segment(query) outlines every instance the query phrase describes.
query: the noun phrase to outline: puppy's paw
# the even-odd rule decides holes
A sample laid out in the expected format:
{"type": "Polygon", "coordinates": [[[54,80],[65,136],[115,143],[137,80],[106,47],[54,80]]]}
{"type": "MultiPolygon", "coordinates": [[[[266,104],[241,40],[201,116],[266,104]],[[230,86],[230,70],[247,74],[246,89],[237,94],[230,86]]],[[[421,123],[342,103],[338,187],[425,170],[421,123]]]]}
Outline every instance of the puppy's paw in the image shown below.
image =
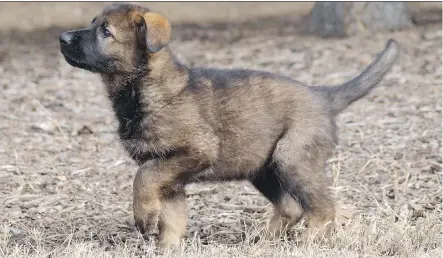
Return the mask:
{"type": "Polygon", "coordinates": [[[169,252],[175,252],[179,250],[180,250],[181,242],[180,238],[163,238],[165,237],[161,238],[160,239],[158,246],[159,251],[164,253],[169,252]]]}
{"type": "Polygon", "coordinates": [[[159,214],[157,213],[152,212],[145,215],[147,216],[141,217],[135,216],[135,226],[139,232],[143,235],[146,235],[153,234],[157,231],[158,227],[158,222],[159,214]]]}
{"type": "Polygon", "coordinates": [[[325,242],[329,241],[334,234],[335,226],[335,222],[331,221],[319,226],[320,225],[308,227],[306,231],[301,234],[301,242],[314,242],[316,243],[325,242]]]}

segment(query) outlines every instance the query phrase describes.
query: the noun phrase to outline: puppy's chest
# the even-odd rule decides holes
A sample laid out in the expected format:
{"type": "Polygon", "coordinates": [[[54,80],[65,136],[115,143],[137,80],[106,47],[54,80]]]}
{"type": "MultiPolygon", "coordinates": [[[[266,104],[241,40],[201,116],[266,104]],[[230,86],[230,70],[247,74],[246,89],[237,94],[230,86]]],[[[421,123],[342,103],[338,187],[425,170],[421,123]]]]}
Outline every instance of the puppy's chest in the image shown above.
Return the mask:
{"type": "Polygon", "coordinates": [[[112,99],[113,108],[117,119],[119,123],[118,131],[119,137],[123,140],[140,139],[142,132],[141,123],[144,115],[142,109],[140,98],[140,92],[134,87],[127,87],[116,94],[112,99]]]}
{"type": "Polygon", "coordinates": [[[113,96],[112,101],[114,111],[119,124],[118,127],[118,135],[126,150],[135,161],[140,164],[152,158],[152,154],[144,147],[145,143],[144,144],[143,134],[148,135],[150,131],[150,128],[146,122],[150,114],[145,111],[147,109],[142,106],[140,92],[136,86],[128,86],[113,96]]]}

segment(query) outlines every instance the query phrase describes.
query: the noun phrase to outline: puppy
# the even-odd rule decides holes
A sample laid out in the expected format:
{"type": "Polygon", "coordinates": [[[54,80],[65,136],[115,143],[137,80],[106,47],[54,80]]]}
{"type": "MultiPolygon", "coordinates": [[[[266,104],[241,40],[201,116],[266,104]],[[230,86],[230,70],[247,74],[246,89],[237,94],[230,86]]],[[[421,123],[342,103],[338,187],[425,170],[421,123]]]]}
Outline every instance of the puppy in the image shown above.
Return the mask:
{"type": "Polygon", "coordinates": [[[309,87],[290,78],[270,73],[250,70],[225,70],[188,67],[178,61],[167,46],[172,31],[167,18],[144,7],[127,3],[112,5],[104,9],[87,28],[63,33],[60,37],[61,52],[70,65],[100,74],[119,123],[118,133],[125,150],[139,165],[133,186],[133,204],[135,225],[142,234],[159,228],[159,243],[162,248],[177,246],[186,231],[187,216],[185,198],[185,185],[192,182],[238,180],[248,180],[275,206],[275,212],[269,223],[268,232],[270,236],[278,236],[302,218],[307,217],[308,230],[319,229],[329,232],[335,215],[334,203],[327,191],[327,184],[324,172],[326,162],[337,142],[335,117],[350,104],[362,97],[377,85],[393,64],[398,52],[397,42],[390,40],[385,49],[359,76],[341,85],[309,87]]]}

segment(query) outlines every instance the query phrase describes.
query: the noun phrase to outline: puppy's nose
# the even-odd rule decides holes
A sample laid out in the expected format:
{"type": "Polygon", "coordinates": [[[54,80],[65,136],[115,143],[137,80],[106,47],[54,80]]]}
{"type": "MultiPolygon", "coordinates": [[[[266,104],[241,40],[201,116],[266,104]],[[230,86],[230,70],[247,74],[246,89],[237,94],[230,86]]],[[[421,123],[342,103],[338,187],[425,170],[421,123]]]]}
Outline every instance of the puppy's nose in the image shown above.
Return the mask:
{"type": "Polygon", "coordinates": [[[66,45],[71,44],[74,39],[74,35],[73,34],[68,32],[65,32],[61,34],[59,38],[60,42],[62,45],[66,45]]]}

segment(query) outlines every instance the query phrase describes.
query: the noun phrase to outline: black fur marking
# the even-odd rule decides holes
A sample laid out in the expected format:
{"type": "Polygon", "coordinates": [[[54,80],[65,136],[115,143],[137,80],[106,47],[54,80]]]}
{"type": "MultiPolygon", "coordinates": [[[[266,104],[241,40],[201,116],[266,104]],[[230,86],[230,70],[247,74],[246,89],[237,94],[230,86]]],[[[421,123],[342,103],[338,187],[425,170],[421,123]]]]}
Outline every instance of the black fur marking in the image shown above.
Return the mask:
{"type": "Polygon", "coordinates": [[[287,193],[299,203],[303,210],[309,210],[311,205],[310,197],[304,189],[303,185],[298,184],[296,181],[288,179],[286,175],[279,170],[275,163],[267,162],[263,168],[258,171],[253,178],[250,179],[251,183],[270,201],[275,204],[279,202],[285,193],[287,193]]]}
{"type": "Polygon", "coordinates": [[[292,197],[298,201],[303,210],[310,210],[311,206],[311,199],[307,192],[304,190],[304,186],[296,182],[289,187],[289,192],[292,197]]]}
{"type": "Polygon", "coordinates": [[[112,74],[115,70],[115,59],[114,59],[102,54],[97,40],[96,32],[97,26],[93,27],[74,31],[66,32],[72,39],[71,43],[65,45],[61,44],[61,51],[67,61],[70,65],[96,73],[112,74]]]}
{"type": "Polygon", "coordinates": [[[200,78],[204,78],[211,81],[213,86],[217,89],[222,88],[227,88],[234,87],[239,84],[235,82],[242,82],[247,81],[251,78],[273,78],[271,77],[280,78],[287,78],[282,76],[277,77],[276,75],[267,72],[251,70],[241,69],[224,69],[202,68],[195,67],[191,69],[189,81],[190,81],[189,85],[193,86],[197,84],[197,83],[200,78]]]}
{"type": "Polygon", "coordinates": [[[163,153],[156,153],[143,149],[143,141],[145,140],[142,136],[144,130],[149,130],[149,128],[142,128],[141,123],[143,118],[148,115],[147,113],[142,110],[142,104],[140,100],[140,81],[133,81],[135,82],[129,83],[118,92],[110,97],[115,114],[119,123],[118,130],[118,134],[121,141],[131,141],[130,145],[126,144],[124,145],[130,156],[140,165],[151,159],[165,159],[170,157],[176,153],[176,151],[171,151],[163,153]]]}
{"type": "Polygon", "coordinates": [[[131,84],[125,87],[120,91],[115,94],[112,98],[112,102],[114,111],[117,117],[119,123],[118,132],[121,140],[140,139],[142,134],[141,121],[143,117],[143,114],[140,101],[140,93],[137,85],[131,84]]]}
{"type": "MultiPolygon", "coordinates": [[[[142,133],[143,129],[141,126],[141,122],[144,116],[140,99],[139,83],[135,82],[136,83],[129,83],[121,90],[109,98],[111,99],[114,112],[119,123],[118,130],[118,135],[122,141],[134,140],[138,141],[142,141],[142,133]]],[[[149,153],[145,153],[126,147],[130,155],[139,165],[154,157],[149,153]]]]}
{"type": "Polygon", "coordinates": [[[276,166],[268,163],[259,170],[250,181],[257,189],[259,191],[271,202],[275,204],[282,198],[284,192],[281,186],[278,178],[276,174],[276,166]]]}

